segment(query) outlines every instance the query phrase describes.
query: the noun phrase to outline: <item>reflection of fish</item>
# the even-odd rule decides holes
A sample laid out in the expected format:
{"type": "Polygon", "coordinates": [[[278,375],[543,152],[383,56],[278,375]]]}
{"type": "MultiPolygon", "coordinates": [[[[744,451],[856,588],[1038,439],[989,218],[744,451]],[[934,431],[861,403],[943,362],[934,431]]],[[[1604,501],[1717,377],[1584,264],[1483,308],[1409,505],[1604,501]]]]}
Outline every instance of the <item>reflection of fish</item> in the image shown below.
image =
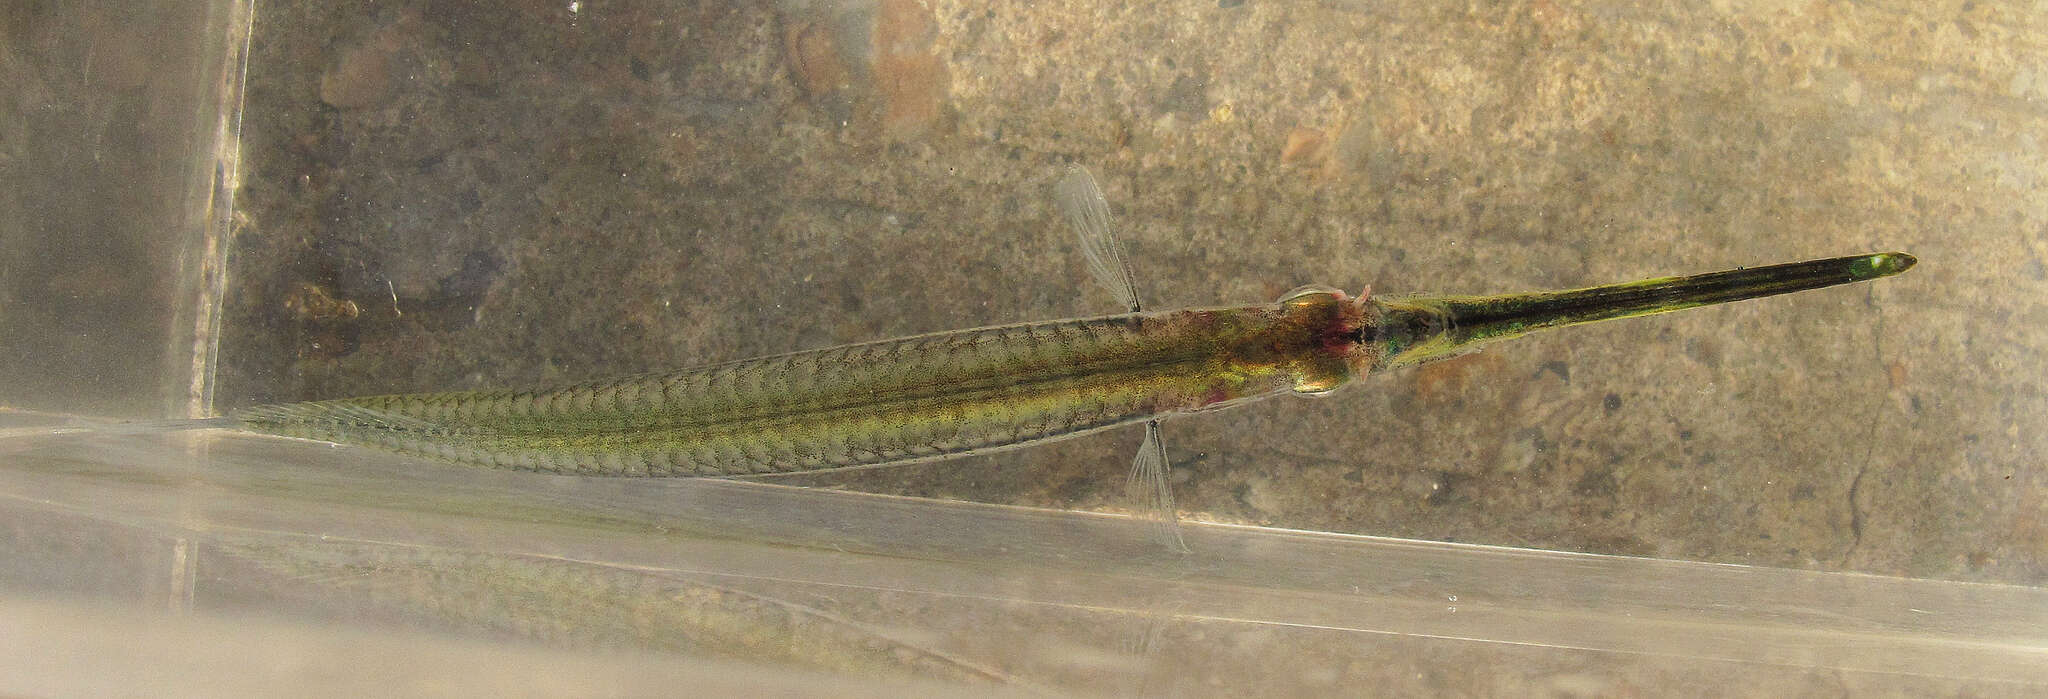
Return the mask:
{"type": "Polygon", "coordinates": [[[508,633],[535,641],[566,646],[629,647],[779,664],[854,675],[924,678],[979,685],[1017,683],[1005,673],[888,634],[872,625],[771,595],[775,582],[738,576],[705,576],[683,572],[527,555],[484,553],[324,538],[316,542],[284,538],[255,542],[228,541],[217,549],[234,561],[251,564],[253,571],[234,571],[233,584],[310,597],[353,616],[365,608],[466,632],[508,633]]]}
{"type": "Polygon", "coordinates": [[[1136,423],[1150,424],[1137,475],[1157,477],[1165,461],[1156,439],[1156,421],[1165,416],[1227,407],[1283,393],[1326,394],[1371,371],[1452,356],[1487,342],[1555,327],[1650,314],[1868,280],[1900,273],[1916,262],[1905,253],[1883,253],[1618,284],[1577,290],[1489,296],[1354,298],[1330,289],[1304,288],[1273,304],[1143,313],[1100,192],[1086,171],[1077,167],[1058,186],[1059,197],[1082,240],[1091,270],[1129,309],[1125,314],[954,331],[543,389],[391,395],[260,406],[235,412],[228,421],[253,431],[378,447],[492,467],[614,476],[729,476],[803,472],[902,463],[1004,449],[1136,423]]]}

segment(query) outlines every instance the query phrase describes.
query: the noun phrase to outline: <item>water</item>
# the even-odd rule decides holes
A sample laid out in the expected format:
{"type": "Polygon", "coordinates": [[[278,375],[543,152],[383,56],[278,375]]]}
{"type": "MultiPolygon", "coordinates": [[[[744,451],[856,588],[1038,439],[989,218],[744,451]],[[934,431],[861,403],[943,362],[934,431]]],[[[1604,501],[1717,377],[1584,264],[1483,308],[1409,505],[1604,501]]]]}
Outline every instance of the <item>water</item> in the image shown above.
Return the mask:
{"type": "MultiPolygon", "coordinates": [[[[999,8],[890,1],[878,4],[539,3],[490,11],[434,5],[261,6],[255,16],[215,383],[184,381],[150,367],[189,367],[194,343],[146,322],[130,335],[167,339],[124,354],[18,311],[0,317],[33,347],[89,367],[59,374],[17,361],[10,376],[126,376],[82,401],[47,379],[0,397],[15,406],[132,415],[209,391],[215,407],[371,393],[518,385],[660,369],[920,332],[1117,310],[1090,282],[1049,194],[1060,163],[1079,158],[1100,174],[1150,307],[1262,302],[1308,282],[1389,293],[1521,291],[1898,248],[1919,255],[1921,267],[1896,280],[1527,339],[1463,359],[1379,377],[1330,399],[1274,401],[1165,426],[1183,515],[1194,520],[1669,559],[2035,586],[2048,579],[2042,445],[2042,236],[2048,208],[2039,190],[2038,18],[1986,5],[1955,14],[1915,6],[1835,8],[1820,16],[1690,7],[1186,3],[1145,13],[1071,2],[999,8]],[[114,355],[126,373],[90,369],[90,359],[114,355]]],[[[866,492],[1084,511],[1128,511],[1122,474],[1138,435],[1121,433],[1008,455],[783,481],[866,492]]],[[[152,82],[118,78],[124,21],[90,6],[64,6],[7,18],[11,110],[37,116],[54,100],[81,114],[189,114],[134,95],[152,82]]],[[[1709,670],[1633,665],[1605,655],[1524,657],[1470,679],[1490,651],[1459,648],[1456,666],[1419,654],[1376,670],[1422,692],[1524,687],[1667,687],[1709,670]]],[[[15,216],[7,237],[9,298],[82,300],[39,263],[49,259],[162,260],[162,254],[21,256],[16,242],[50,234],[15,216]]],[[[19,131],[15,159],[67,173],[95,151],[59,149],[19,131]]],[[[1146,621],[1080,647],[1144,647],[1146,621]]],[[[74,241],[104,229],[82,214],[48,217],[74,241]]],[[[1333,657],[1303,665],[1346,681],[1367,670],[1333,657]]],[[[9,210],[39,209],[44,189],[14,187],[9,210]]],[[[1119,692],[1120,685],[1065,679],[1050,686],[1119,692]]],[[[1157,632],[1197,648],[1204,628],[1157,632]]],[[[94,134],[150,120],[102,117],[94,134]]],[[[149,307],[119,298],[92,308],[149,307]]]]}

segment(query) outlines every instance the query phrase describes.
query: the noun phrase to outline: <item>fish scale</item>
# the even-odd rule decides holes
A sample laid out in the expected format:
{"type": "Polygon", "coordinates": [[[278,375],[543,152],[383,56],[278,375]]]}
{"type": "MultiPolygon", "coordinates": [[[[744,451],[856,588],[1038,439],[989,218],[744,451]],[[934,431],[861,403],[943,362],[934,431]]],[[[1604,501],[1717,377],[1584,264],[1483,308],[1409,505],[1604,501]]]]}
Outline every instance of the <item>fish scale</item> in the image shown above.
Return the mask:
{"type": "MultiPolygon", "coordinates": [[[[698,475],[737,475],[832,469],[929,458],[1075,434],[1145,419],[1166,407],[1143,387],[1203,382],[1205,357],[1190,353],[1184,317],[1127,315],[976,329],[763,358],[674,373],[616,379],[551,389],[389,395],[253,407],[232,415],[241,425],[257,431],[343,443],[365,443],[398,451],[483,465],[624,476],[669,471],[698,475]]],[[[1272,310],[1218,309],[1191,313],[1265,313],[1272,310]]]]}

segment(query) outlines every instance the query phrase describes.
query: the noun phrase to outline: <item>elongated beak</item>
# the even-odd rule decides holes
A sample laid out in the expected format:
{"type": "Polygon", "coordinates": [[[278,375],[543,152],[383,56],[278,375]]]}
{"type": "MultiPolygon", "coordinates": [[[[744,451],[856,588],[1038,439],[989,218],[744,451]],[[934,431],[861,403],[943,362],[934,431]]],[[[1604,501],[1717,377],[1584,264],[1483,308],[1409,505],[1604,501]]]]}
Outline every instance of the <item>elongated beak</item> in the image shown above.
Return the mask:
{"type": "Polygon", "coordinates": [[[1380,367],[1403,366],[1456,355],[1482,344],[1543,330],[1609,320],[1642,316],[1859,282],[1895,275],[1917,264],[1916,258],[1900,251],[1731,270],[1683,277],[1666,277],[1572,290],[1485,296],[1448,296],[1380,300],[1381,320],[1372,339],[1382,345],[1380,367]]]}

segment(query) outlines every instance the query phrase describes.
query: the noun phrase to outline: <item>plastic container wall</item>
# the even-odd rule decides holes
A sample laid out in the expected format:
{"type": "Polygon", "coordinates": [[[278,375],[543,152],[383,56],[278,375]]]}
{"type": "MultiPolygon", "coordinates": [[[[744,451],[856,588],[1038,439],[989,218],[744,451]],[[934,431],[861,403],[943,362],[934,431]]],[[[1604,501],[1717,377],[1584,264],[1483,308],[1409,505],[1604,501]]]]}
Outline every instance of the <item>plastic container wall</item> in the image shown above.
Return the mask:
{"type": "MultiPolygon", "coordinates": [[[[1450,197],[1431,158],[1478,166],[1430,145],[1443,132],[1525,132],[1506,111],[1462,125],[1408,114],[1402,99],[1329,90],[1332,107],[1298,126],[1233,85],[1260,81],[1275,104],[1304,100],[1321,73],[1243,61],[1302,49],[1240,43],[1259,36],[1309,37],[1313,54],[1360,50],[1311,28],[1437,27],[1424,42],[1464,48],[1432,65],[1492,68],[1473,33],[1502,20],[1533,33],[1502,46],[1568,46],[1602,27],[1711,26],[1683,10],[1521,8],[1511,17],[1337,3],[1212,3],[1148,24],[1083,4],[997,10],[897,1],[769,4],[551,3],[493,9],[453,4],[32,3],[0,12],[0,291],[0,608],[0,692],[12,694],[661,694],[680,693],[1330,696],[1336,694],[2037,694],[2048,687],[2048,591],[2028,583],[2028,470],[2000,489],[2005,441],[1973,425],[1954,465],[1910,400],[1973,407],[1976,394],[1910,393],[1935,368],[1857,312],[1891,296],[1790,303],[1810,320],[1789,338],[1757,311],[1590,341],[1678,348],[1638,365],[1561,341],[1524,360],[1486,358],[1341,398],[1169,426],[1192,517],[1279,525],[1184,524],[1191,554],[1169,553],[1145,526],[1116,514],[1126,445],[1112,439],[791,487],[773,483],[583,479],[481,471],[305,442],[216,433],[115,437],[39,435],[74,418],[149,418],[205,412],[225,365],[226,403],[457,387],[637,370],[951,326],[1071,314],[1088,300],[1035,180],[1070,155],[1100,163],[1136,249],[1167,250],[1149,264],[1160,303],[1208,303],[1191,284],[1266,299],[1284,290],[1287,239],[1322,251],[1301,266],[1358,261],[1297,210],[1354,211],[1357,190],[1385,199],[1366,247],[1431,263],[1460,260],[1416,231],[1449,221],[1413,208],[1432,197],[1510,208],[1615,201],[1598,172],[1532,193],[1506,174],[1450,197]],[[1891,381],[1877,424],[1938,475],[1884,468],[1885,450],[1776,425],[1770,403],[1891,381]],[[1348,512],[1422,513],[1411,533],[1640,555],[1603,555],[1325,533],[1348,512]],[[1664,437],[1658,422],[1601,424],[1600,369],[1655,373],[1606,404],[1662,406],[1672,426],[1700,411],[1737,414],[1664,437]],[[1951,533],[1878,506],[1948,498],[1989,524],[1981,568],[1951,533]],[[1663,444],[1720,444],[1718,492],[1674,499],[1663,444]],[[1845,498],[1851,510],[1737,496],[1791,488],[1746,478],[1746,439],[1782,453],[1780,479],[1845,498]],[[1814,560],[1711,530],[1719,517],[1734,532],[1839,528],[1845,554],[1814,560]],[[1292,195],[1181,198],[1188,181],[1292,195]],[[1847,442],[1879,466],[1856,471],[1812,454],[1847,442]],[[1858,569],[1978,575],[1993,583],[1872,575],[1858,569]],[[1409,430],[1439,437],[1402,451],[1371,438],[1409,430]],[[1798,367],[1802,379],[1773,383],[1744,364],[1798,367]],[[1306,512],[1291,491],[1358,506],[1306,512]],[[1041,101],[1011,95],[1044,79],[1064,86],[1041,101]],[[1724,323],[1748,330],[1746,344],[1714,343],[1724,323]],[[1213,232],[1261,229],[1264,249],[1213,232]],[[1201,45],[1212,64],[1174,52],[1201,45]]],[[[1757,105],[1743,131],[1713,128],[1738,90],[1672,122],[1731,139],[1653,143],[1626,120],[1603,121],[1552,154],[1559,164],[1641,144],[1643,180],[1683,157],[1730,157],[1811,117],[1873,124],[1832,111],[1851,83],[1820,70],[1827,100],[1757,105]]],[[[1571,285],[1499,260],[1536,259],[1607,274],[1580,246],[1639,246],[1523,229],[1474,213],[1465,262],[1530,284],[1571,285]]],[[[1757,202],[1675,183],[1641,199],[1718,224],[1854,207],[1820,198],[1757,202]]],[[[1728,21],[1752,36],[1793,35],[1766,65],[1801,66],[1804,30],[1745,15],[1728,21]]],[[[1665,60],[1713,54],[1721,28],[1627,53],[1665,60]]],[[[1936,253],[1907,277],[1952,292],[1967,288],[1936,253]]],[[[1982,334],[1955,365],[1968,366],[2024,341],[1982,334]]],[[[1779,253],[1768,235],[1730,235],[1725,247],[1779,253]]],[[[1600,114],[1591,88],[1579,102],[1525,112],[1600,114]]],[[[1394,281],[1472,285],[1389,265],[1394,281]]],[[[1976,19],[1990,42],[2032,25],[1976,19]]],[[[2022,425],[2033,393],[2014,388],[2006,409],[2022,425]]],[[[1841,173],[1875,165],[1822,148],[1841,173]]],[[[1389,58],[1376,76],[1418,75],[1389,58]]],[[[1739,190],[1720,169],[1694,179],[1739,190]]]]}

